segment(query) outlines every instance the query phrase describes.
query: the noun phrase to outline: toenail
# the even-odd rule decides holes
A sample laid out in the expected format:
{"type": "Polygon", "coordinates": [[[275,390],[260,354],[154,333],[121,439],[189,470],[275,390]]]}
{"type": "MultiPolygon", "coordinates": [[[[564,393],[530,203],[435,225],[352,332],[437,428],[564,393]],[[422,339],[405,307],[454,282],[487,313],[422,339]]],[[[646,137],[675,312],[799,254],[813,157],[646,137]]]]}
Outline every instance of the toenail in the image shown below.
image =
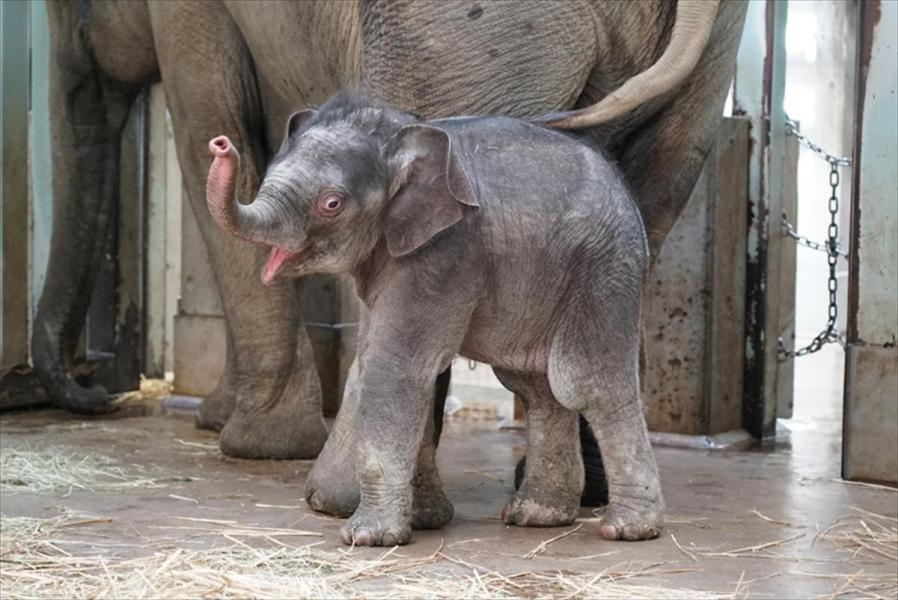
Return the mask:
{"type": "Polygon", "coordinates": [[[364,528],[359,528],[354,532],[353,537],[356,544],[362,546],[372,546],[374,543],[374,537],[373,533],[370,529],[364,528]]]}
{"type": "Polygon", "coordinates": [[[352,545],[353,541],[352,540],[352,533],[346,528],[342,528],[340,532],[341,539],[345,545],[352,545]]]}
{"type": "Polygon", "coordinates": [[[611,524],[603,524],[600,528],[600,533],[603,538],[607,540],[618,540],[618,535],[617,528],[611,524]]]}

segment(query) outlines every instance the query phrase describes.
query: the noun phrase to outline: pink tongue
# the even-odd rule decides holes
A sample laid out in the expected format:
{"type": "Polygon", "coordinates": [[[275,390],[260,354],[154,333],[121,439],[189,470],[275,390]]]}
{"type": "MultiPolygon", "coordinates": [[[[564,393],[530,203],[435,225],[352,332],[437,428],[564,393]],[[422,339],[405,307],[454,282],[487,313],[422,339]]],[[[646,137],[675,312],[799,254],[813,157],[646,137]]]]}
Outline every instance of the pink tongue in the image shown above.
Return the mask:
{"type": "Polygon", "coordinates": [[[272,251],[262,273],[262,281],[266,284],[271,283],[283,266],[289,260],[297,254],[275,247],[272,251]]]}

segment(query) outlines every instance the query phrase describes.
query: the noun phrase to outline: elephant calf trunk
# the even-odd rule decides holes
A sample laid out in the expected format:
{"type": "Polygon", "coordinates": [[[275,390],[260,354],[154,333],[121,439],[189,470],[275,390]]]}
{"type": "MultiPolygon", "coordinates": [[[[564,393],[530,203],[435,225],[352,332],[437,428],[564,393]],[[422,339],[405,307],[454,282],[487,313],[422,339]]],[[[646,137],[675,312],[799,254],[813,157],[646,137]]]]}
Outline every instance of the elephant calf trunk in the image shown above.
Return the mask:
{"type": "Polygon", "coordinates": [[[207,179],[206,193],[207,205],[211,215],[217,224],[229,233],[246,241],[252,241],[249,237],[242,233],[238,221],[239,206],[235,198],[235,191],[240,162],[240,156],[238,151],[226,136],[219,136],[209,141],[209,151],[214,157],[207,179]]]}

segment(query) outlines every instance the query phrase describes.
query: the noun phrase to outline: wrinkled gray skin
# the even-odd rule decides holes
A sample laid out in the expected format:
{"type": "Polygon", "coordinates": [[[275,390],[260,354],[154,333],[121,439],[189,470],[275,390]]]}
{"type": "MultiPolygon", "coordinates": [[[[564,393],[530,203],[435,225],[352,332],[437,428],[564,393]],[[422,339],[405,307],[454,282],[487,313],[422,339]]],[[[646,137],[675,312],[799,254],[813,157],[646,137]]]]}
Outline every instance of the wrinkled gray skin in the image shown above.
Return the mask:
{"type": "MultiPolygon", "coordinates": [[[[100,412],[110,408],[105,392],[79,388],[67,375],[90,296],[117,189],[120,132],[138,89],[162,78],[176,134],[177,151],[188,194],[209,251],[226,316],[228,339],[227,365],[217,388],[203,403],[198,422],[203,427],[222,428],[222,451],[244,457],[308,457],[317,453],[324,439],[319,391],[292,284],[259,287],[256,279],[266,254],[260,249],[234,240],[213,226],[203,205],[208,139],[226,133],[243,151],[243,167],[237,184],[242,197],[253,197],[268,160],[282,140],[282,125],[294,108],[315,105],[360,76],[364,39],[365,87],[377,97],[430,118],[464,113],[527,116],[593,103],[654,62],[665,47],[673,21],[674,2],[399,3],[374,0],[359,8],[354,2],[176,1],[157,2],[81,0],[49,3],[52,52],[50,82],[54,171],[54,228],[46,282],[36,319],[32,343],[34,364],[58,405],[82,412],[100,412]]],[[[712,142],[731,76],[745,12],[745,4],[724,1],[706,49],[692,75],[678,89],[595,131],[632,183],[649,232],[651,248],[657,249],[688,197],[712,142]]],[[[309,492],[316,508],[338,514],[353,510],[359,494],[346,468],[353,441],[355,403],[348,393],[333,433],[309,480],[309,492]]]]}
{"type": "MultiPolygon", "coordinates": [[[[392,105],[431,118],[465,114],[496,114],[527,117],[562,108],[590,106],[654,63],[666,47],[673,24],[676,2],[478,2],[444,3],[439,11],[426,2],[390,2],[377,0],[363,5],[364,57],[363,83],[365,91],[392,105]]],[[[631,187],[645,223],[652,257],[656,254],[691,193],[712,144],[732,77],[747,4],[725,0],[721,4],[706,48],[693,72],[677,90],[651,101],[619,119],[584,132],[617,161],[631,187]]],[[[351,476],[359,411],[356,385],[348,386],[334,427],[306,482],[306,498],[312,509],[338,516],[350,516],[359,503],[359,490],[351,476]]],[[[594,451],[588,454],[593,474],[602,467],[594,451]]],[[[577,436],[559,439],[560,444],[578,444],[577,436]]],[[[596,480],[590,487],[600,490],[604,483],[596,480]]],[[[529,409],[528,422],[540,418],[529,409]]],[[[571,454],[569,449],[559,449],[559,457],[571,454]]]]}
{"type": "Polygon", "coordinates": [[[389,545],[408,543],[412,528],[427,520],[419,510],[450,514],[430,452],[423,452],[435,378],[458,353],[492,365],[500,380],[526,400],[529,415],[527,472],[522,487],[503,509],[503,520],[511,524],[556,526],[571,523],[577,513],[584,476],[576,444],[556,444],[557,439],[577,439],[577,413],[583,413],[595,431],[605,460],[611,499],[599,529],[605,538],[635,540],[655,537],[660,532],[662,504],[659,481],[641,409],[638,380],[638,353],[643,283],[649,262],[647,242],[640,216],[619,173],[598,154],[565,135],[510,118],[460,118],[414,123],[409,116],[342,94],[317,111],[305,111],[292,117],[282,151],[275,157],[252,204],[243,206],[234,193],[238,154],[226,139],[215,140],[206,199],[214,219],[234,236],[275,247],[262,279],[269,282],[321,272],[352,274],[365,307],[358,361],[357,477],[361,494],[360,505],[341,532],[346,544],[389,545]],[[427,492],[412,490],[423,479],[427,492]]]}

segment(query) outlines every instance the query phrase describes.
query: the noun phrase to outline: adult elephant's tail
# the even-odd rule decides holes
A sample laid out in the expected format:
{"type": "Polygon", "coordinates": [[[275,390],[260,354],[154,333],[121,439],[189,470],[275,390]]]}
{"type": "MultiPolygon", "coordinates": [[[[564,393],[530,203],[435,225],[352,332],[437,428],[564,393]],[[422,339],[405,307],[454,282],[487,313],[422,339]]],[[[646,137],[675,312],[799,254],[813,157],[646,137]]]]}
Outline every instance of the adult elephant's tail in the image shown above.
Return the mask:
{"type": "Polygon", "coordinates": [[[648,69],[630,79],[619,88],[594,105],[575,110],[547,115],[538,120],[545,124],[559,129],[579,129],[592,127],[616,118],[654,98],[674,89],[686,78],[696,65],[704,50],[716,19],[719,0],[679,0],[677,4],[675,23],[668,46],[662,56],[648,69]]]}

